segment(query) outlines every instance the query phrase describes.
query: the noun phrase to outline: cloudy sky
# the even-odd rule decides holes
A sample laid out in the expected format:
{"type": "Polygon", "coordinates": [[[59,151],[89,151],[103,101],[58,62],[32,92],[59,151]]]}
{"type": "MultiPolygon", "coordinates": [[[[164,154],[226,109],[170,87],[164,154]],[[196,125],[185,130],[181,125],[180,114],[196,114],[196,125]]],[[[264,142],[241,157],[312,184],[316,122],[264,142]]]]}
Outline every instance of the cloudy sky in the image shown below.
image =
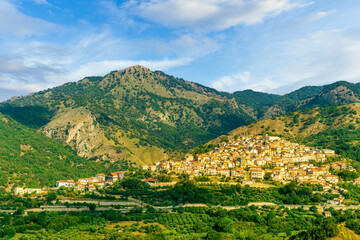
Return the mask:
{"type": "Polygon", "coordinates": [[[360,0],[180,0],[75,0],[0,0],[0,101],[59,85],[66,82],[79,80],[87,76],[104,75],[113,70],[119,70],[132,65],[141,64],[153,70],[161,70],[169,74],[229,92],[247,89],[284,94],[305,85],[320,85],[340,80],[360,82],[360,0]]]}

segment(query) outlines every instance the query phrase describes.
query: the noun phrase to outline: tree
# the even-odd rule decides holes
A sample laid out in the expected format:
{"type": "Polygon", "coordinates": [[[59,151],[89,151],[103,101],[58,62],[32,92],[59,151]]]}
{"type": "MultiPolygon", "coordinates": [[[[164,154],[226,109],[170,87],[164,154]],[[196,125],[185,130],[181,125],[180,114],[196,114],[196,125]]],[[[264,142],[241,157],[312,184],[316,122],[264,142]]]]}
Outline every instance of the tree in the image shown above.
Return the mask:
{"type": "Polygon", "coordinates": [[[311,206],[309,210],[313,212],[317,212],[318,210],[316,206],[311,206]]]}
{"type": "Polygon", "coordinates": [[[217,232],[213,230],[212,230],[208,232],[205,238],[207,240],[221,240],[222,238],[221,233],[217,232]]]}
{"type": "Polygon", "coordinates": [[[146,206],[147,210],[146,211],[150,213],[155,213],[156,211],[156,209],[154,207],[150,206],[146,206]]]}
{"type": "Polygon", "coordinates": [[[194,180],[198,182],[209,182],[210,180],[211,179],[207,176],[198,176],[200,177],[195,177],[194,180]]]}
{"type": "Polygon", "coordinates": [[[190,179],[190,175],[187,173],[181,173],[178,177],[180,181],[185,180],[189,180],[190,179]]]}
{"type": "Polygon", "coordinates": [[[360,222],[357,220],[352,219],[348,219],[346,222],[346,227],[352,230],[353,230],[358,234],[360,234],[360,222]]]}
{"type": "Polygon", "coordinates": [[[94,212],[96,208],[96,204],[92,203],[91,202],[88,206],[90,211],[94,212]]]}
{"type": "Polygon", "coordinates": [[[16,232],[15,228],[11,226],[6,226],[3,231],[4,231],[4,235],[8,237],[9,238],[11,238],[15,236],[16,232]]]}
{"type": "Polygon", "coordinates": [[[222,232],[226,232],[231,233],[233,228],[233,220],[227,217],[223,217],[225,218],[218,219],[220,220],[216,223],[215,228],[217,231],[222,232]]]}
{"type": "Polygon", "coordinates": [[[47,195],[46,199],[48,203],[52,202],[52,201],[56,200],[57,196],[58,195],[54,192],[49,192],[47,195]]]}
{"type": "Polygon", "coordinates": [[[184,180],[179,182],[173,187],[169,190],[169,193],[172,199],[177,203],[199,203],[208,202],[213,198],[212,194],[210,190],[205,188],[199,187],[196,185],[195,181],[191,180],[184,180]]]}
{"type": "Polygon", "coordinates": [[[23,215],[24,213],[24,208],[21,204],[14,213],[14,215],[23,215]]]}
{"type": "Polygon", "coordinates": [[[124,189],[135,190],[142,190],[150,188],[150,185],[147,183],[138,179],[134,178],[124,178],[120,183],[120,184],[124,189]]]}
{"type": "Polygon", "coordinates": [[[206,229],[211,228],[208,224],[201,221],[197,222],[193,225],[193,227],[194,231],[197,233],[204,232],[206,229]]]}
{"type": "Polygon", "coordinates": [[[161,174],[157,176],[157,180],[160,182],[170,182],[171,181],[171,177],[169,175],[165,174],[161,174]]]}
{"type": "Polygon", "coordinates": [[[266,174],[265,172],[264,179],[264,180],[268,180],[266,181],[272,180],[272,173],[268,172],[266,174]]]}
{"type": "Polygon", "coordinates": [[[338,235],[339,231],[339,230],[336,223],[335,223],[333,219],[329,218],[325,218],[327,219],[324,219],[322,223],[321,223],[319,228],[322,229],[327,237],[332,237],[338,235]]]}
{"type": "Polygon", "coordinates": [[[344,170],[340,172],[339,171],[338,176],[341,178],[345,181],[350,181],[355,179],[359,177],[358,173],[354,171],[346,170],[344,170]]]}
{"type": "Polygon", "coordinates": [[[322,221],[318,227],[314,227],[309,229],[308,231],[302,232],[290,238],[290,240],[321,240],[336,236],[339,232],[339,230],[336,224],[333,219],[329,218],[327,218],[322,221]]]}

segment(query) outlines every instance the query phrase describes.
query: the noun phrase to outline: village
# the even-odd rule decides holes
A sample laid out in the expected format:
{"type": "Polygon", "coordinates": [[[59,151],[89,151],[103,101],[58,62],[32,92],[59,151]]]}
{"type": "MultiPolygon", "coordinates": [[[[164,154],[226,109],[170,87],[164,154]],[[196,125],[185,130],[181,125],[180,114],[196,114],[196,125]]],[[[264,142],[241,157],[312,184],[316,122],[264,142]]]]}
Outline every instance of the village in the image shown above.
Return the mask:
{"type": "MultiPolygon", "coordinates": [[[[241,179],[242,184],[254,184],[259,181],[268,180],[278,181],[285,184],[291,181],[295,181],[299,183],[319,184],[323,187],[324,191],[335,193],[341,193],[346,190],[336,186],[339,181],[339,177],[331,174],[330,170],[339,171],[345,170],[354,171],[355,169],[351,166],[347,165],[345,161],[339,161],[326,164],[320,164],[326,161],[327,157],[335,157],[335,151],[328,149],[316,149],[288,141],[276,136],[269,136],[244,137],[246,138],[241,137],[237,139],[220,143],[218,147],[207,153],[194,155],[188,154],[183,157],[184,158],[159,162],[154,165],[141,167],[145,170],[164,172],[186,173],[193,177],[204,175],[209,176],[222,176],[241,179]]],[[[355,179],[352,184],[360,184],[360,179],[355,179]]],[[[337,201],[340,203],[341,199],[337,201]]]]}
{"type": "MultiPolygon", "coordinates": [[[[263,180],[266,174],[270,175],[272,180],[279,181],[287,181],[308,182],[314,184],[323,184],[326,182],[338,184],[338,177],[330,174],[330,168],[335,170],[354,169],[343,162],[337,162],[329,164],[324,164],[318,167],[309,162],[313,160],[316,162],[324,162],[327,157],[335,156],[335,151],[327,149],[321,150],[315,149],[287,141],[275,136],[257,136],[252,138],[240,138],[236,140],[221,143],[213,150],[205,154],[197,154],[195,157],[190,154],[185,155],[183,159],[172,160],[160,162],[156,164],[156,170],[169,172],[173,171],[177,173],[188,173],[189,175],[198,176],[203,174],[212,176],[221,175],[228,177],[241,178],[245,180],[263,180]]],[[[155,168],[150,165],[149,169],[153,170],[155,168]]],[[[146,166],[142,167],[145,171],[146,166]]]]}
{"type": "MultiPolygon", "coordinates": [[[[198,176],[223,177],[237,179],[244,185],[250,185],[267,180],[277,181],[285,184],[293,181],[300,183],[318,184],[322,186],[324,191],[339,194],[341,195],[346,190],[338,187],[339,177],[331,174],[331,170],[338,171],[347,170],[352,171],[356,170],[351,166],[347,165],[345,161],[339,161],[328,163],[324,163],[328,157],[335,157],[335,151],[328,149],[316,149],[282,139],[276,136],[267,136],[241,137],[230,141],[222,142],[212,150],[206,153],[193,155],[187,154],[183,157],[178,159],[168,160],[159,162],[153,165],[145,165],[141,166],[141,170],[162,173],[189,174],[191,179],[198,176]]],[[[112,172],[107,174],[101,173],[89,178],[82,178],[77,181],[71,180],[57,180],[55,190],[61,187],[71,188],[76,191],[85,192],[93,192],[113,184],[118,180],[124,179],[125,171],[118,172],[112,172]]],[[[44,193],[45,189],[15,188],[15,194],[23,195],[27,193],[44,193]]],[[[149,183],[155,183],[158,181],[154,178],[144,180],[149,183]]],[[[334,204],[339,204],[344,200],[341,197],[335,200],[334,204]]],[[[360,184],[360,178],[354,180],[352,184],[360,184]]]]}

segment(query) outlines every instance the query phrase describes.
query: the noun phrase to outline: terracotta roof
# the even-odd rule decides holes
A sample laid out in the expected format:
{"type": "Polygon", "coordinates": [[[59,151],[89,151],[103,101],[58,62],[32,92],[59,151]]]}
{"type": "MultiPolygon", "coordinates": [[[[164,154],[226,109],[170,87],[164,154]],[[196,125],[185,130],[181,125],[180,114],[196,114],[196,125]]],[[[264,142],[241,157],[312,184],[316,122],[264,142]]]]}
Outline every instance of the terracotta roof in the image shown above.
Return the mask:
{"type": "Polygon", "coordinates": [[[332,175],[326,175],[327,178],[331,177],[335,177],[338,178],[338,176],[332,175]]]}
{"type": "Polygon", "coordinates": [[[156,182],[157,180],[153,178],[149,178],[144,181],[148,182],[156,182]]]}

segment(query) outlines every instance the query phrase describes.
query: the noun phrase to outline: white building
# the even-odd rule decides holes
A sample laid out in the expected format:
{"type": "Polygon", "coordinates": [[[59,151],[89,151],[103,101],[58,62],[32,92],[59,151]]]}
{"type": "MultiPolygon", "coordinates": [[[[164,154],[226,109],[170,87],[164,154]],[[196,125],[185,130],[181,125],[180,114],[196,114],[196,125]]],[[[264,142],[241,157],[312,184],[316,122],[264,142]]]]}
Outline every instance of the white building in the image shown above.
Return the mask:
{"type": "Polygon", "coordinates": [[[57,181],[56,184],[56,188],[59,188],[63,186],[69,188],[74,187],[75,185],[74,181],[72,180],[59,180],[61,181],[57,181]]]}
{"type": "Polygon", "coordinates": [[[42,189],[28,188],[24,188],[26,189],[18,187],[16,189],[15,187],[14,194],[17,195],[32,194],[32,193],[39,194],[45,193],[46,191],[42,189]]]}

